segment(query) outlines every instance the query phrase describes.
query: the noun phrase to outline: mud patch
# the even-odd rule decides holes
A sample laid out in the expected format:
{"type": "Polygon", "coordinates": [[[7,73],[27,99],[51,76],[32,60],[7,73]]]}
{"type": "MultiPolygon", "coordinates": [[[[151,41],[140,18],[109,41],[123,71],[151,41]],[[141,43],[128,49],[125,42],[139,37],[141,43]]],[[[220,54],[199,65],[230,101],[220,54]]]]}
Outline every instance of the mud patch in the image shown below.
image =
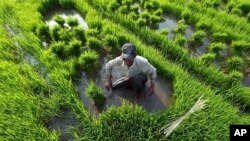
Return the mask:
{"type": "Polygon", "coordinates": [[[46,124],[47,124],[49,129],[56,130],[58,133],[59,131],[59,140],[62,141],[66,141],[73,140],[73,136],[67,131],[69,131],[69,127],[72,126],[76,125],[76,119],[74,115],[69,111],[71,110],[65,110],[59,115],[61,116],[57,116],[49,120],[46,124]]]}
{"type": "Polygon", "coordinates": [[[168,30],[168,39],[172,40],[174,39],[174,35],[173,31],[176,27],[177,26],[177,22],[176,19],[175,19],[171,17],[164,17],[164,21],[163,21],[158,24],[158,28],[159,27],[157,31],[161,31],[163,29],[167,28],[168,30]]]}

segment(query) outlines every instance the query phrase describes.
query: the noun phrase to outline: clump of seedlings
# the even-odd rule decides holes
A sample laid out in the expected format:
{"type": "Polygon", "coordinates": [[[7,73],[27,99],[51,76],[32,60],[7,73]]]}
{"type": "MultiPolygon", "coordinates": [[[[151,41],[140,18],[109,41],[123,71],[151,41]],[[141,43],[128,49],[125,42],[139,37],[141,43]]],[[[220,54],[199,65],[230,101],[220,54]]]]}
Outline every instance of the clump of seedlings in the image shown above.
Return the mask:
{"type": "Polygon", "coordinates": [[[69,17],[66,19],[66,23],[71,27],[74,27],[79,25],[78,19],[73,17],[69,17]]]}
{"type": "Polygon", "coordinates": [[[175,33],[184,33],[187,27],[187,25],[186,25],[184,20],[180,20],[177,22],[177,26],[174,30],[175,33]]]}
{"type": "Polygon", "coordinates": [[[47,42],[48,42],[52,39],[51,38],[49,30],[49,25],[42,23],[40,24],[36,27],[36,31],[35,32],[38,37],[43,40],[47,42]]]}
{"type": "Polygon", "coordinates": [[[204,30],[201,30],[194,32],[191,37],[190,43],[193,45],[201,45],[202,43],[203,38],[206,36],[206,32],[202,31],[204,30]]]}
{"type": "Polygon", "coordinates": [[[203,62],[208,65],[212,63],[213,63],[214,59],[215,61],[216,55],[215,53],[206,53],[202,55],[199,57],[199,60],[203,62]]]}
{"type": "Polygon", "coordinates": [[[190,24],[192,21],[192,16],[190,15],[192,15],[191,11],[187,10],[185,10],[181,13],[181,17],[185,20],[185,22],[190,24]]]}
{"type": "Polygon", "coordinates": [[[74,39],[70,41],[67,48],[68,55],[72,56],[79,57],[79,56],[81,52],[81,43],[82,45],[81,41],[77,40],[78,39],[74,39]]]}
{"type": "Polygon", "coordinates": [[[210,30],[211,29],[211,25],[209,25],[209,23],[207,21],[201,20],[195,24],[196,27],[201,30],[210,30]]]}
{"type": "Polygon", "coordinates": [[[244,77],[242,72],[235,70],[233,70],[229,72],[229,76],[232,81],[233,79],[233,82],[241,82],[242,81],[244,77]]]}
{"type": "Polygon", "coordinates": [[[217,43],[211,43],[208,48],[209,48],[209,51],[214,53],[218,55],[219,52],[226,48],[226,44],[219,42],[217,43]]]}
{"type": "Polygon", "coordinates": [[[89,47],[91,49],[98,51],[100,51],[102,44],[100,40],[98,38],[94,37],[89,37],[87,40],[87,44],[86,42],[87,47],[89,47]]]}
{"type": "Polygon", "coordinates": [[[120,52],[118,38],[116,36],[108,34],[108,36],[107,34],[103,40],[103,44],[104,43],[106,47],[107,45],[107,51],[111,53],[112,54],[118,54],[116,53],[120,52]]]}
{"type": "Polygon", "coordinates": [[[75,38],[79,40],[84,44],[86,42],[86,38],[85,31],[82,27],[73,27],[71,33],[72,31],[72,34],[75,38]]]}
{"type": "Polygon", "coordinates": [[[169,31],[169,29],[167,28],[163,28],[165,29],[162,29],[159,33],[163,35],[168,35],[169,31]]]}
{"type": "Polygon", "coordinates": [[[60,36],[59,32],[62,27],[61,27],[57,25],[56,25],[52,27],[51,26],[50,33],[53,41],[59,41],[59,36],[60,36]]]}
{"type": "Polygon", "coordinates": [[[99,60],[99,54],[98,56],[97,52],[89,50],[84,52],[83,52],[78,59],[78,67],[81,68],[88,73],[92,72],[97,69],[99,60]]]}
{"type": "Polygon", "coordinates": [[[105,103],[106,98],[105,97],[103,94],[103,93],[102,89],[97,86],[94,81],[90,81],[86,89],[85,90],[86,95],[92,98],[96,106],[100,107],[104,105],[105,103]]]}
{"type": "Polygon", "coordinates": [[[238,70],[238,71],[242,69],[243,63],[243,59],[242,58],[237,56],[233,56],[233,57],[227,59],[225,65],[226,67],[229,71],[234,70],[238,70]]]}
{"type": "Polygon", "coordinates": [[[176,34],[174,41],[174,43],[178,44],[180,46],[184,47],[186,43],[186,39],[184,35],[180,34],[176,34]]]}
{"type": "Polygon", "coordinates": [[[66,45],[65,42],[61,41],[57,41],[59,42],[53,42],[50,46],[51,51],[55,54],[57,55],[55,56],[57,56],[61,59],[66,59],[67,57],[66,45]]]}
{"type": "Polygon", "coordinates": [[[233,41],[231,45],[232,49],[233,48],[235,55],[242,55],[242,54],[250,45],[250,44],[244,41],[233,41]]]}
{"type": "Polygon", "coordinates": [[[65,20],[62,16],[58,15],[54,15],[56,16],[53,16],[53,20],[57,23],[62,27],[64,26],[65,20]]]}
{"type": "Polygon", "coordinates": [[[212,40],[216,42],[223,42],[230,43],[231,41],[229,38],[227,33],[216,32],[212,34],[212,40]]]}

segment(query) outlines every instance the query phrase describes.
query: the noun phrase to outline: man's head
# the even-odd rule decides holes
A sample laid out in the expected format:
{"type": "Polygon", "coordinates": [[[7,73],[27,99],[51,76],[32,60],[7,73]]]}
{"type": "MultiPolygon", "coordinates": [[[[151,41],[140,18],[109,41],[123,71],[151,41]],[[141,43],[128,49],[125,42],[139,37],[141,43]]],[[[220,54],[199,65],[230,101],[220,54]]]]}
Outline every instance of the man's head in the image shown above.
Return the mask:
{"type": "Polygon", "coordinates": [[[134,59],[136,56],[136,50],[135,46],[131,43],[125,43],[122,47],[122,53],[121,57],[122,57],[125,64],[129,66],[131,66],[133,64],[134,60],[134,59]]]}

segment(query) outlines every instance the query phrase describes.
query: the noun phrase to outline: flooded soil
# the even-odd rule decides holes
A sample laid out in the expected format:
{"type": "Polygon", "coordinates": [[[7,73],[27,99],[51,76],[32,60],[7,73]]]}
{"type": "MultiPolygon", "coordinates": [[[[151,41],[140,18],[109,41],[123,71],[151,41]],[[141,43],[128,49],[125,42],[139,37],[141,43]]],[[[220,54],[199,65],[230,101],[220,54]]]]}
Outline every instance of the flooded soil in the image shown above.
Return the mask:
{"type": "Polygon", "coordinates": [[[55,130],[60,133],[59,140],[62,141],[66,141],[73,140],[73,139],[72,135],[68,132],[70,126],[72,126],[76,125],[76,119],[72,113],[71,114],[70,110],[65,110],[59,115],[61,116],[57,116],[53,118],[46,123],[47,124],[49,129],[55,130]]]}
{"type": "Polygon", "coordinates": [[[248,74],[248,75],[244,77],[243,82],[242,82],[244,86],[249,87],[250,87],[250,74],[248,74]]]}
{"type": "Polygon", "coordinates": [[[172,40],[174,39],[174,35],[173,31],[176,27],[177,26],[177,22],[176,19],[170,17],[166,17],[165,16],[164,21],[163,21],[158,24],[158,28],[159,27],[157,31],[162,31],[160,30],[165,29],[167,28],[169,32],[168,33],[168,37],[171,41],[172,40]]]}
{"type": "MultiPolygon", "coordinates": [[[[45,22],[50,26],[56,25],[57,23],[53,20],[53,16],[58,15],[62,16],[65,19],[69,18],[67,17],[72,17],[77,19],[79,23],[79,25],[85,29],[89,28],[88,27],[86,20],[82,17],[80,13],[75,10],[64,9],[58,8],[59,9],[50,10],[52,11],[48,12],[44,18],[45,22]]],[[[64,25],[66,26],[70,26],[66,23],[64,25]]]]}
{"type": "MultiPolygon", "coordinates": [[[[86,75],[83,71],[79,82],[78,85],[77,89],[80,95],[80,98],[84,104],[86,108],[92,116],[97,118],[99,117],[99,113],[106,111],[110,106],[119,106],[121,105],[123,100],[125,100],[135,104],[137,104],[143,107],[146,111],[151,112],[157,112],[163,110],[171,105],[172,101],[172,97],[171,96],[173,92],[172,89],[172,82],[169,81],[159,76],[156,81],[155,84],[155,94],[154,94],[150,96],[147,92],[149,87],[150,81],[147,82],[146,86],[146,94],[138,99],[135,98],[135,92],[134,94],[131,90],[125,89],[120,89],[112,91],[108,91],[104,89],[105,73],[105,65],[108,61],[107,57],[103,57],[100,61],[102,65],[98,73],[98,75],[86,75]],[[91,79],[95,81],[98,86],[103,89],[104,93],[105,98],[106,96],[106,101],[103,107],[101,108],[96,107],[92,99],[86,96],[84,90],[87,86],[89,80],[91,80],[91,79]]],[[[123,72],[117,67],[114,67],[112,73],[113,79],[112,77],[112,82],[114,82],[121,77],[123,72]]]]}

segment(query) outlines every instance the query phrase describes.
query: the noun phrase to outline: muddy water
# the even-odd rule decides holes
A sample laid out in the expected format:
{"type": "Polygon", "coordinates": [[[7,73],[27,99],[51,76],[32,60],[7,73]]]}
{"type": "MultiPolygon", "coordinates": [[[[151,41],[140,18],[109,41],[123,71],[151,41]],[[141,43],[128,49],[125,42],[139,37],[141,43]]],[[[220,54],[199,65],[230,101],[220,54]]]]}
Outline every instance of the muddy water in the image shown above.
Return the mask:
{"type": "Polygon", "coordinates": [[[48,121],[47,124],[49,129],[55,130],[60,133],[59,140],[64,141],[73,140],[73,139],[72,135],[68,132],[69,127],[72,126],[76,125],[76,119],[72,113],[71,114],[70,110],[66,110],[64,111],[63,111],[61,115],[57,117],[55,117],[48,121]]]}
{"type": "Polygon", "coordinates": [[[250,74],[248,74],[248,75],[244,77],[243,82],[242,82],[244,86],[250,87],[250,74]]]}
{"type": "Polygon", "coordinates": [[[168,33],[168,37],[171,41],[172,40],[174,39],[174,35],[173,31],[176,27],[177,25],[177,21],[173,18],[169,17],[165,17],[164,20],[165,21],[160,22],[158,25],[159,27],[157,31],[161,31],[162,29],[166,28],[170,31],[168,33]]]}
{"type": "MultiPolygon", "coordinates": [[[[53,16],[57,14],[58,15],[62,16],[65,20],[66,19],[69,17],[73,17],[77,19],[78,19],[79,25],[85,29],[89,28],[88,27],[87,23],[81,15],[76,10],[62,9],[55,9],[46,14],[46,17],[45,15],[44,19],[49,26],[52,26],[58,24],[53,20],[53,16]]],[[[64,25],[66,26],[70,26],[69,25],[65,23],[64,25]]]]}
{"type": "Polygon", "coordinates": [[[202,42],[202,45],[197,48],[194,50],[194,54],[196,57],[200,56],[206,52],[207,52],[210,41],[208,38],[209,37],[205,37],[202,42]]]}
{"type": "MultiPolygon", "coordinates": [[[[171,105],[172,97],[171,99],[172,89],[172,83],[169,81],[161,77],[158,77],[155,84],[155,94],[150,96],[146,91],[146,95],[145,95],[138,99],[135,98],[135,94],[130,90],[124,89],[120,89],[112,91],[108,91],[104,89],[104,85],[105,77],[104,72],[105,74],[105,64],[107,63],[108,59],[105,57],[100,60],[102,65],[97,75],[87,76],[83,71],[82,74],[81,79],[79,84],[77,88],[80,95],[80,98],[84,104],[86,108],[90,113],[92,115],[97,118],[99,117],[99,113],[102,112],[106,111],[110,106],[120,106],[124,100],[128,101],[132,103],[137,104],[141,106],[147,111],[151,112],[155,112],[163,110],[171,105]],[[86,88],[87,84],[90,79],[96,81],[97,85],[102,88],[104,92],[104,96],[107,98],[105,103],[103,107],[101,108],[97,108],[94,104],[93,100],[85,95],[84,89],[86,88]]],[[[118,67],[114,67],[112,73],[112,77],[113,75],[112,81],[114,82],[122,76],[124,72],[122,72],[118,67]]],[[[148,90],[149,85],[150,81],[147,82],[147,87],[144,89],[148,90]]]]}

